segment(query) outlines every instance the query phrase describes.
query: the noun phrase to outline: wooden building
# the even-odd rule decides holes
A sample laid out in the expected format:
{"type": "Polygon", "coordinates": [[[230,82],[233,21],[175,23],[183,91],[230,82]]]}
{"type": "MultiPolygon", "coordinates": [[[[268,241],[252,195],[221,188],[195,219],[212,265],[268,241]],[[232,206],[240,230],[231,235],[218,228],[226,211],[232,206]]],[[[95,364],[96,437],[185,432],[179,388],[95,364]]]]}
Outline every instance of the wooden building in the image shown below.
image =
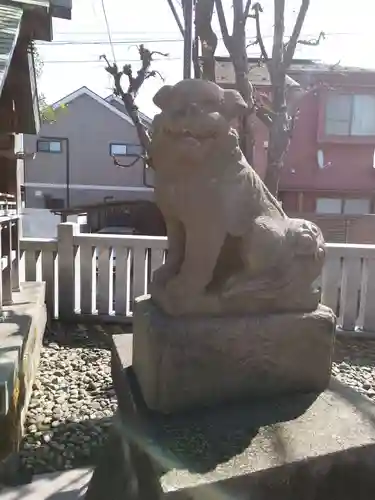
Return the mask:
{"type": "Polygon", "coordinates": [[[33,382],[39,362],[39,357],[46,321],[45,292],[45,284],[38,282],[20,283],[20,248],[19,241],[21,230],[21,199],[20,184],[23,168],[22,133],[34,134],[38,133],[40,121],[35,75],[33,42],[37,40],[50,41],[52,37],[52,17],[71,18],[71,0],[0,0],[0,477],[2,461],[13,450],[17,449],[22,434],[23,422],[26,412],[33,382]]]}
{"type": "Polygon", "coordinates": [[[21,196],[20,185],[23,169],[22,134],[36,134],[39,130],[40,122],[33,51],[33,42],[37,40],[50,41],[52,37],[52,17],[71,18],[71,0],[0,0],[0,243],[1,276],[0,281],[0,306],[12,303],[12,290],[19,289],[19,245],[21,196]]]}

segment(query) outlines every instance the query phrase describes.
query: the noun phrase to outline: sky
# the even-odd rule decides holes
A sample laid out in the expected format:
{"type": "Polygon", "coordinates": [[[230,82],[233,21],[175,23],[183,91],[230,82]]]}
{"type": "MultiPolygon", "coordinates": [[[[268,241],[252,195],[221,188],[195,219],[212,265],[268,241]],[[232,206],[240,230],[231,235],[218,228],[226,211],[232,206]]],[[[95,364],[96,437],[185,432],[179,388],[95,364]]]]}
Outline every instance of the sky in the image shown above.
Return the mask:
{"type": "MultiPolygon", "coordinates": [[[[148,80],[142,88],[136,101],[141,111],[152,117],[158,111],[151,98],[164,83],[173,84],[183,77],[183,40],[166,0],[103,0],[109,28],[108,32],[101,0],[73,0],[72,20],[53,19],[53,43],[43,43],[38,46],[44,65],[39,84],[40,91],[44,93],[48,102],[52,103],[85,85],[102,97],[108,96],[112,90],[111,78],[105,70],[105,62],[98,59],[103,53],[112,61],[114,56],[119,65],[131,63],[135,71],[139,68],[137,44],[144,43],[148,49],[168,53],[167,57],[156,56],[152,68],[160,72],[164,80],[157,78],[148,80]],[[113,44],[109,44],[109,33],[113,44]]],[[[295,56],[317,59],[328,63],[375,68],[375,2],[371,0],[356,0],[355,4],[350,1],[345,9],[342,0],[311,0],[301,38],[310,40],[316,38],[322,30],[327,38],[317,47],[299,46],[295,56]]],[[[261,21],[265,44],[271,49],[273,26],[273,0],[263,0],[262,4],[263,10],[261,21]]],[[[286,0],[286,36],[291,33],[301,0],[286,0]]],[[[255,36],[254,20],[249,19],[247,25],[247,35],[250,41],[255,36]]],[[[230,29],[232,0],[223,0],[230,29]]],[[[227,55],[224,44],[220,41],[215,55],[227,55]]],[[[248,49],[249,56],[259,56],[259,50],[253,46],[248,49]]],[[[220,32],[215,19],[214,28],[220,38],[220,32]]],[[[174,0],[176,6],[180,0],[174,0]]]]}

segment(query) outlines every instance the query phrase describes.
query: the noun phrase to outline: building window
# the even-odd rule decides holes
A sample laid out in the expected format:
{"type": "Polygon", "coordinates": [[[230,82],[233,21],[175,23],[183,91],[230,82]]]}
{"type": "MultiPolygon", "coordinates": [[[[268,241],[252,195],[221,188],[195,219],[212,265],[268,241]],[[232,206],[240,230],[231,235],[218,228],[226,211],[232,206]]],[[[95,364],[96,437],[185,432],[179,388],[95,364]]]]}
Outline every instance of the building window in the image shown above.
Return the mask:
{"type": "Polygon", "coordinates": [[[37,141],[37,151],[39,152],[52,153],[61,153],[62,151],[62,145],[61,141],[57,140],[52,140],[42,139],[37,141]]]}
{"type": "Polygon", "coordinates": [[[356,215],[360,215],[367,214],[371,213],[370,199],[346,199],[348,200],[344,200],[343,211],[344,214],[356,215]]]}
{"type": "Polygon", "coordinates": [[[128,153],[128,148],[126,144],[115,143],[111,143],[110,146],[110,156],[126,156],[128,153]]]}
{"type": "Polygon", "coordinates": [[[316,213],[321,214],[335,214],[358,215],[362,215],[371,213],[371,206],[370,199],[365,199],[355,198],[351,199],[329,198],[317,198],[316,203],[316,213]]]}
{"type": "Polygon", "coordinates": [[[137,144],[131,144],[127,145],[127,154],[135,156],[142,155],[143,151],[142,146],[137,144]]]}
{"type": "Polygon", "coordinates": [[[316,201],[316,213],[323,214],[338,214],[342,213],[342,200],[338,198],[318,198],[316,201]]]}
{"type": "Polygon", "coordinates": [[[343,94],[331,92],[327,97],[325,116],[325,131],[327,135],[346,136],[375,136],[375,95],[355,94],[343,94]]]}

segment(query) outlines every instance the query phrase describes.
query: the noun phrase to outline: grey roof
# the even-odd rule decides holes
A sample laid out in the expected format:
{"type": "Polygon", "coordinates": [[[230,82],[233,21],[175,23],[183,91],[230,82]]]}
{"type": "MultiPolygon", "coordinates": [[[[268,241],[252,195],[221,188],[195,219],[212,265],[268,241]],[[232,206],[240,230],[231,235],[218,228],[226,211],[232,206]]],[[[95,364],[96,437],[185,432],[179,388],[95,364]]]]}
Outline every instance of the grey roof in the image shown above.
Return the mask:
{"type": "Polygon", "coordinates": [[[9,5],[3,5],[0,0],[0,94],[1,94],[6,77],[17,40],[23,12],[23,8],[9,5]]]}
{"type": "MultiPolygon", "coordinates": [[[[230,60],[224,60],[216,59],[215,64],[215,68],[216,80],[219,85],[232,85],[235,81],[235,76],[233,64],[230,60]]],[[[251,83],[257,87],[266,86],[270,86],[271,84],[268,70],[265,64],[249,64],[249,69],[248,76],[251,83]]],[[[286,85],[289,87],[300,87],[299,83],[286,74],[286,85]]]]}
{"type": "MultiPolygon", "coordinates": [[[[124,113],[128,114],[122,101],[121,98],[120,98],[113,94],[112,94],[103,99],[112,105],[111,101],[114,101],[120,104],[124,108],[123,111],[124,113]]],[[[138,110],[138,113],[140,120],[144,125],[149,126],[152,124],[152,119],[145,114],[138,110]]]]}
{"type": "Polygon", "coordinates": [[[21,5],[21,7],[23,6],[27,6],[29,5],[33,7],[49,7],[50,5],[50,0],[8,0],[8,2],[21,5]]]}

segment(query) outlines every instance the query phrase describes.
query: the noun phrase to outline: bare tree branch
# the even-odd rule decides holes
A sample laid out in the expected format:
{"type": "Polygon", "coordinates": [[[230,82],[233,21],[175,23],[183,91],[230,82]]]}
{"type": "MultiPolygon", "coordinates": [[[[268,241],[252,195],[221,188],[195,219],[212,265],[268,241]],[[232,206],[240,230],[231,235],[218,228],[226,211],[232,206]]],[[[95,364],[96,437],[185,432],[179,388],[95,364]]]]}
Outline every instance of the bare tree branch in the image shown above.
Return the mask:
{"type": "Polygon", "coordinates": [[[317,46],[320,44],[321,40],[324,40],[325,38],[325,34],[324,32],[320,32],[318,37],[316,39],[308,40],[298,40],[298,44],[309,46],[317,46]]]}
{"type": "MultiPolygon", "coordinates": [[[[193,71],[193,72],[195,80],[196,79],[200,79],[201,77],[201,69],[199,59],[199,39],[198,35],[195,35],[192,48],[193,71]]],[[[214,70],[214,74],[215,76],[215,72],[214,70]]],[[[215,70],[215,65],[214,68],[215,70]]]]}
{"type": "Polygon", "coordinates": [[[268,62],[269,59],[264,43],[262,36],[260,24],[260,15],[263,11],[263,10],[259,2],[255,3],[252,9],[254,11],[254,15],[256,27],[256,43],[258,43],[261,51],[261,55],[264,60],[268,62]]]}
{"type": "MultiPolygon", "coordinates": [[[[272,67],[281,68],[283,61],[284,41],[283,43],[284,36],[285,24],[284,20],[285,4],[285,0],[274,0],[274,32],[273,39],[272,62],[272,67]]],[[[271,78],[272,80],[272,73],[271,78]]]]}
{"type": "MultiPolygon", "coordinates": [[[[158,75],[161,76],[159,72],[150,69],[154,54],[155,55],[167,56],[168,55],[157,51],[150,51],[141,44],[138,49],[141,63],[141,67],[137,72],[136,76],[134,76],[131,64],[124,65],[120,72],[116,63],[110,64],[105,54],[99,57],[107,63],[106,71],[114,78],[114,94],[121,98],[127,112],[133,121],[135,126],[143,149],[148,155],[151,140],[148,131],[140,119],[138,107],[135,103],[135,99],[142,85],[147,79],[158,75]],[[121,81],[124,74],[128,79],[128,88],[126,92],[123,88],[121,81]]],[[[151,158],[145,158],[145,160],[151,167],[151,158]]],[[[132,166],[130,165],[117,165],[120,166],[132,166]]]]}
{"type": "MultiPolygon", "coordinates": [[[[304,21],[310,4],[310,0],[302,0],[300,8],[293,30],[291,37],[289,41],[285,50],[284,57],[284,68],[289,67],[292,62],[297,44],[299,39],[304,21]]],[[[279,2],[275,2],[275,5],[279,2]]]]}
{"type": "Polygon", "coordinates": [[[247,0],[247,2],[245,6],[244,13],[244,22],[246,22],[246,21],[249,16],[251,4],[251,0],[247,0]]]}
{"type": "Polygon", "coordinates": [[[223,8],[222,1],[220,0],[215,0],[216,9],[219,21],[221,31],[224,43],[227,49],[230,54],[232,53],[231,46],[231,41],[232,43],[231,37],[229,34],[227,25],[223,8]]]}
{"type": "Polygon", "coordinates": [[[256,36],[255,38],[246,45],[246,48],[257,45],[258,44],[258,40],[256,36]]]}
{"type": "Polygon", "coordinates": [[[215,0],[198,0],[195,9],[195,23],[196,35],[201,41],[203,68],[203,79],[215,81],[215,59],[214,55],[217,47],[218,40],[216,35],[211,26],[215,2],[215,0]]]}

